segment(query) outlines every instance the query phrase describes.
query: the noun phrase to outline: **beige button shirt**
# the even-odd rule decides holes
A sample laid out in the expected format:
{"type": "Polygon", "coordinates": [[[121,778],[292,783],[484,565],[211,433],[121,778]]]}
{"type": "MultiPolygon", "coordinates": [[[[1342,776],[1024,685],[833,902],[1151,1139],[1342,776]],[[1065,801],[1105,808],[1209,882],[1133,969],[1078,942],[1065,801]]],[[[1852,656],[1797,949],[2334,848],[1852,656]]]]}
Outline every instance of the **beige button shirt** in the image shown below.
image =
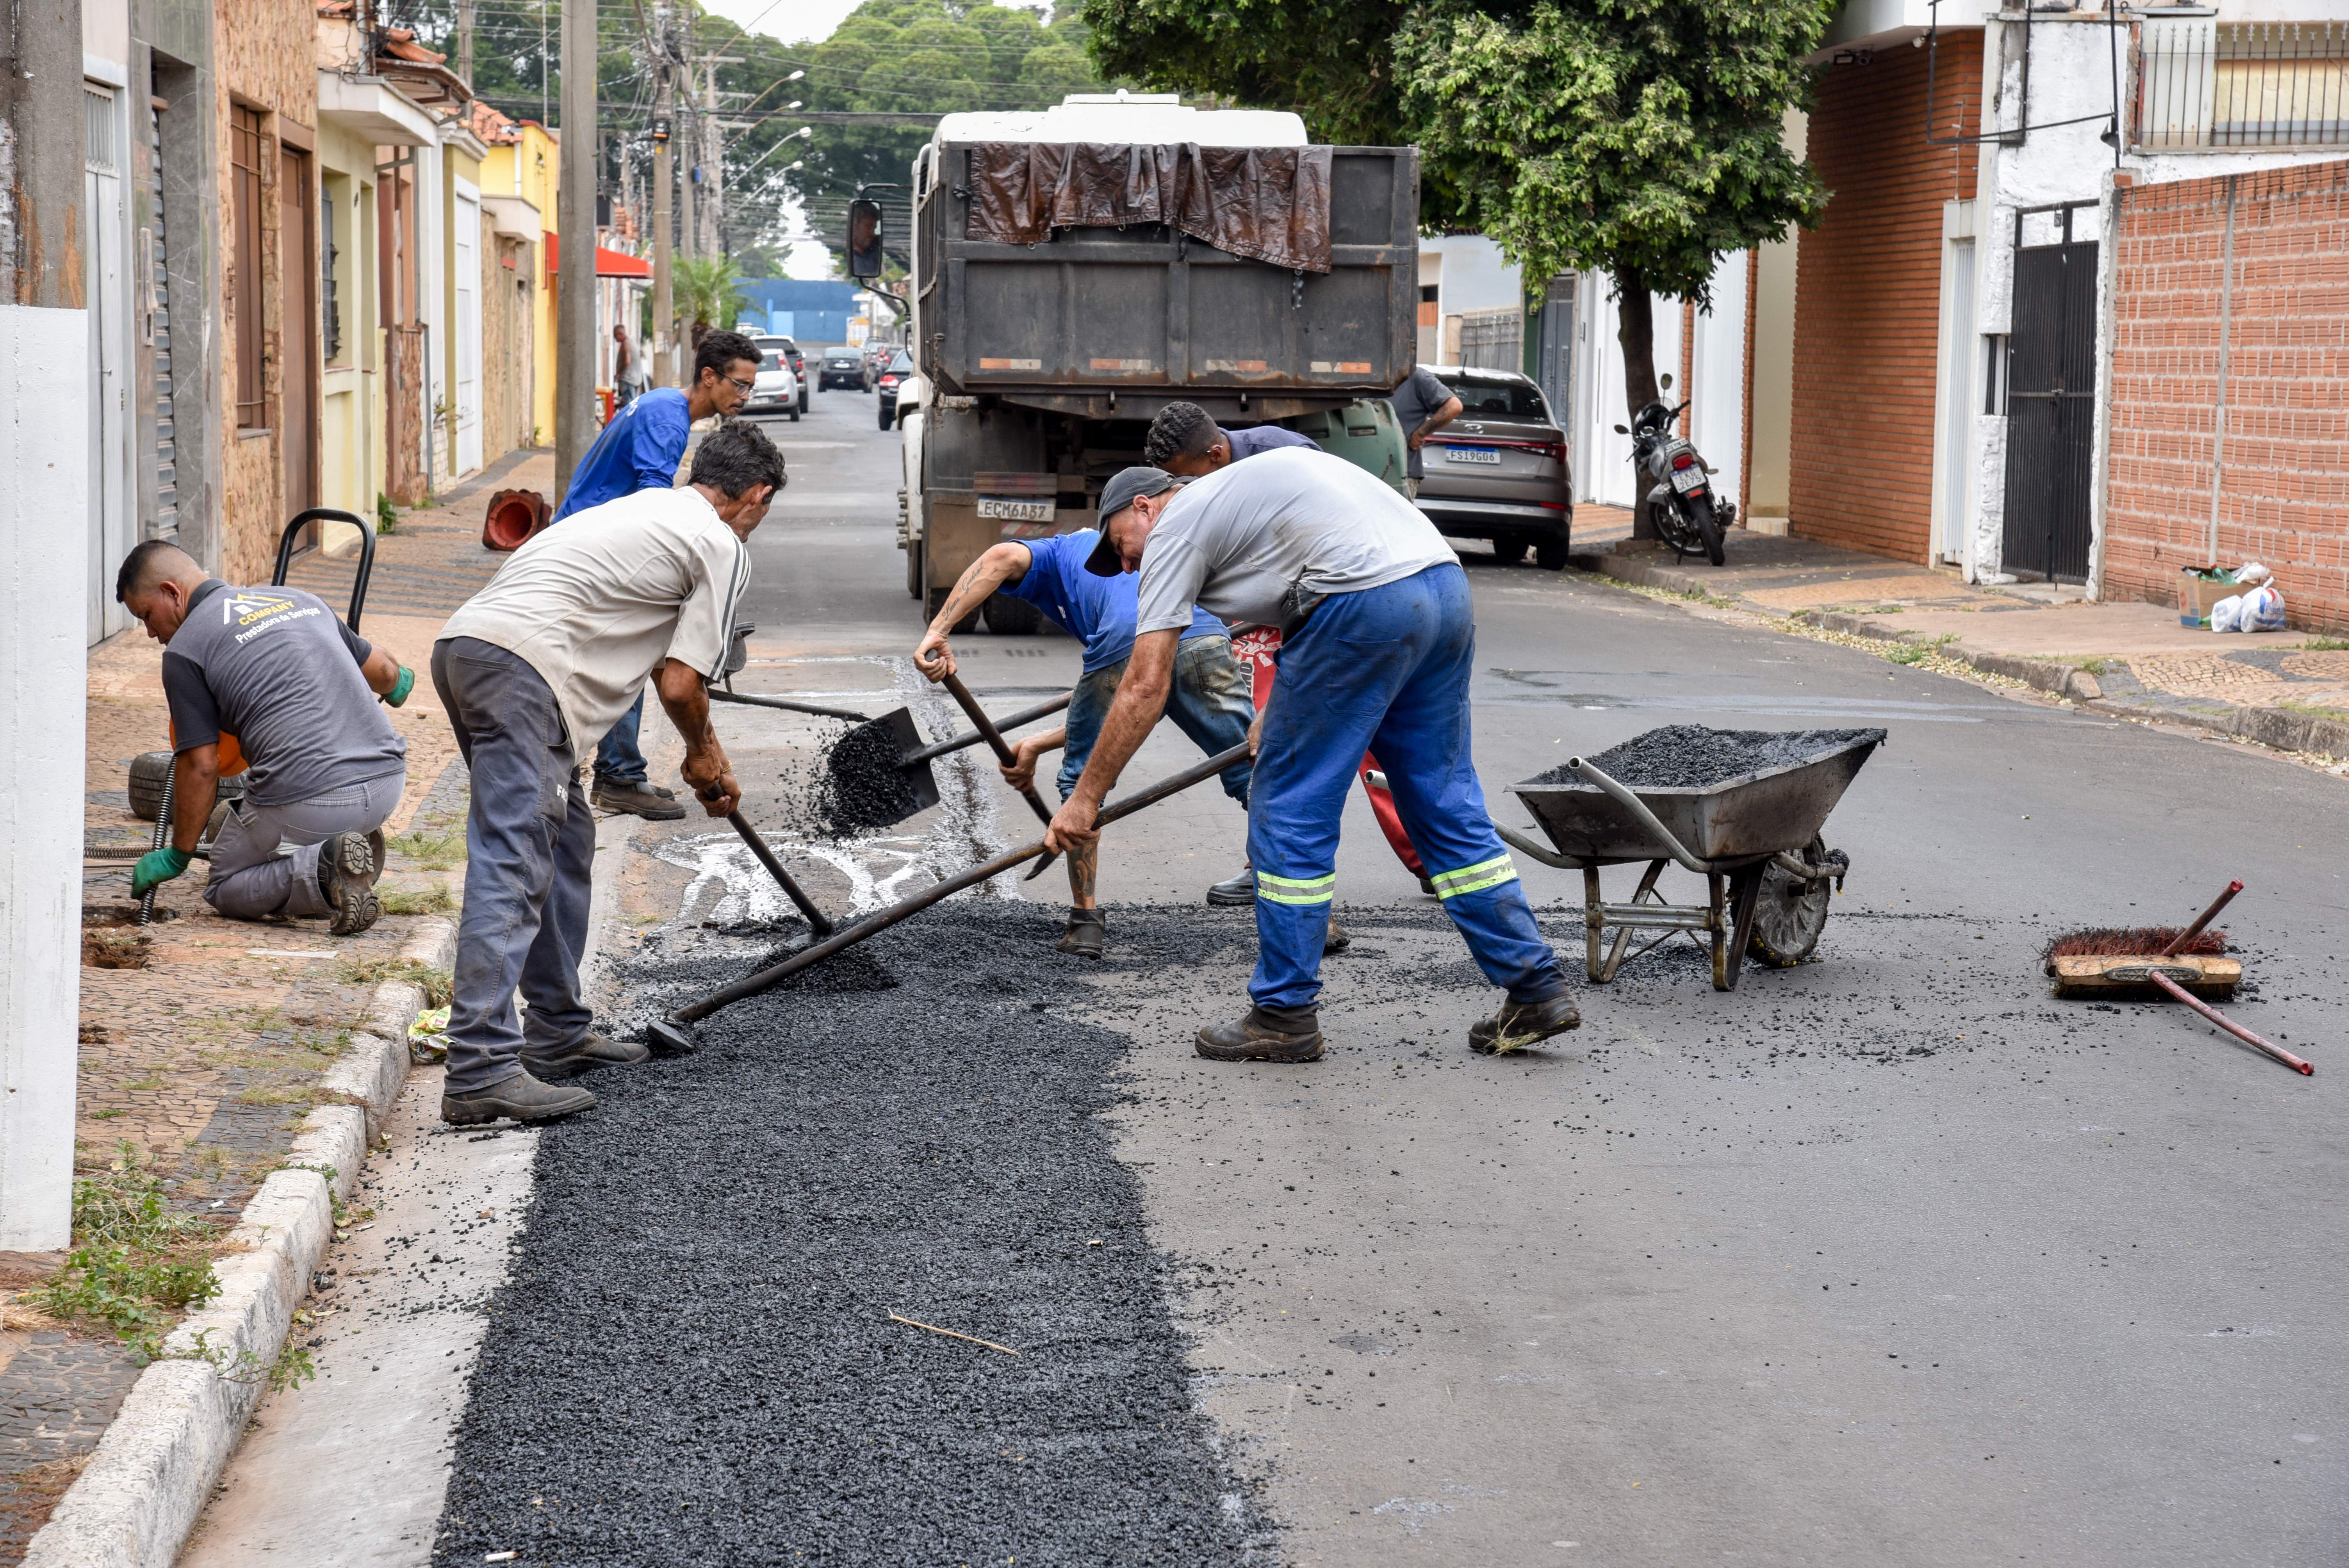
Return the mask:
{"type": "Polygon", "coordinates": [[[750,565],[746,547],[698,490],[682,485],[675,490],[646,490],[574,514],[529,540],[444,625],[441,638],[471,637],[507,649],[523,659],[548,683],[562,713],[575,755],[582,758],[630,707],[657,664],[674,658],[710,678],[720,673],[750,565]]]}

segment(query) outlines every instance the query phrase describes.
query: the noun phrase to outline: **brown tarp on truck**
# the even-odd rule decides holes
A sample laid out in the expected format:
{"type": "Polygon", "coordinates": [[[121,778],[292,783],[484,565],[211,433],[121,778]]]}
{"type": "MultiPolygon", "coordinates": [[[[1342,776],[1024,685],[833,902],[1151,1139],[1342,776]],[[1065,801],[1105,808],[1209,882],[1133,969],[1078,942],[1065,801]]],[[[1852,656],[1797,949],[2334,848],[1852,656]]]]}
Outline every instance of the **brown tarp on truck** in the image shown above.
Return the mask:
{"type": "Polygon", "coordinates": [[[968,239],[1023,244],[1041,243],[1054,229],[1165,224],[1227,253],[1284,268],[1327,273],[1331,266],[1330,229],[1331,150],[1329,146],[1206,149],[1195,144],[1166,145],[988,141],[971,146],[968,239]]]}

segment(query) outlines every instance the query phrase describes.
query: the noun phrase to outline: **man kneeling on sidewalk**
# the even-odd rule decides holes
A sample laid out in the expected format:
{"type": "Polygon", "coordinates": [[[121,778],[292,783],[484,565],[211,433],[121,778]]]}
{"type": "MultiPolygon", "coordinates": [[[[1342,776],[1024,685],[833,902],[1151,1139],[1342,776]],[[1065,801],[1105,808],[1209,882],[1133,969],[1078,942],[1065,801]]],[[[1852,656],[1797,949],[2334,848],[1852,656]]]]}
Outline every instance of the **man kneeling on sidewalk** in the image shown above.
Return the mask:
{"type": "Polygon", "coordinates": [[[595,825],[579,779],[580,762],[638,697],[648,676],[688,748],[681,772],[714,818],[732,813],[742,793],[710,723],[705,681],[723,670],[737,604],[750,574],[747,542],[785,480],[783,458],[753,424],[726,423],[702,442],[686,486],[645,490],[582,511],[532,539],[446,624],[430,668],[471,777],[465,903],[460,923],[442,1119],[458,1125],[561,1117],[593,1108],[594,1095],[564,1080],[589,1069],[643,1061],[647,1048],[595,1035],[579,986],[578,964],[586,943],[595,825]],[[515,1022],[516,989],[529,1006],[526,1024],[515,1022]]]}
{"type": "Polygon", "coordinates": [[[382,867],[381,826],[402,798],[406,781],[405,744],[373,699],[402,704],[414,685],[414,673],[356,635],[316,596],[287,587],[238,588],[212,577],[178,546],[159,539],[136,545],[119,568],[115,595],[165,648],[162,668],[175,753],[171,843],[142,857],[132,872],[135,896],[185,872],[215,807],[222,743],[233,738],[249,771],[246,791],[216,834],[203,897],[222,915],[241,919],[328,917],[337,936],[364,932],[378,918],[374,885],[382,867]]]}

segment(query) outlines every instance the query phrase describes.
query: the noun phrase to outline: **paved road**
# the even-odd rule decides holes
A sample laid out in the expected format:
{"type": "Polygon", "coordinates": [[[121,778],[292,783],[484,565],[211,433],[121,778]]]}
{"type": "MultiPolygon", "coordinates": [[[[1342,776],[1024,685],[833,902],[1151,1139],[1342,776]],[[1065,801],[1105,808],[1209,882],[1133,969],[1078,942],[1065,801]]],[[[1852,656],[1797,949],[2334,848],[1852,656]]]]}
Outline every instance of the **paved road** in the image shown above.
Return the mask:
{"type": "MultiPolygon", "coordinates": [[[[1355,799],[1339,863],[1339,904],[1359,950],[1329,968],[1330,1059],[1307,1068],[1213,1067],[1190,1055],[1189,1030],[1240,1006],[1247,944],[1195,944],[1176,965],[1126,959],[1070,979],[1064,1006],[1130,1037],[1115,1139],[1195,1346],[1196,1394],[1297,1563],[2301,1564],[2341,1560],[2349,1532],[2342,1117],[2329,1109],[2344,1028],[2343,782],[2238,748],[2120,726],[1484,556],[1465,546],[1479,608],[1478,766],[1491,790],[1665,722],[1772,727],[1882,724],[1892,732],[1828,826],[1854,867],[1815,965],[1713,993],[1689,949],[1657,954],[1584,999],[1587,1026],[1557,1051],[1500,1063],[1470,1057],[1463,1034],[1490,997],[1355,799]],[[2053,1003],[2035,970],[2040,943],[2072,924],[2181,920],[2232,876],[2250,885],[2228,921],[2259,985],[2233,1011],[2320,1064],[2305,1081],[2168,1008],[2053,1003]]],[[[879,695],[913,686],[901,661],[917,629],[893,542],[897,438],[874,430],[869,399],[827,393],[812,419],[778,428],[794,482],[755,540],[756,689],[879,695]]],[[[1111,831],[1104,897],[1187,909],[1239,852],[1237,811],[1199,791],[1111,831]]],[[[937,865],[1026,835],[1017,803],[976,766],[952,774],[953,821],[913,841],[937,865]]],[[[973,686],[1007,701],[1074,673],[1069,640],[967,638],[973,686]]],[[[812,731],[776,716],[728,716],[730,744],[763,779],[788,774],[812,731]]],[[[1578,890],[1564,872],[1523,867],[1555,941],[1578,945],[1578,890]]],[[[810,870],[837,906],[882,898],[879,850],[810,870]]],[[[714,952],[700,882],[667,953],[714,952]]],[[[1168,729],[1135,766],[1154,777],[1196,755],[1168,729]]],[[[1041,1537],[1020,1560],[1063,1560],[1041,1537]]]]}

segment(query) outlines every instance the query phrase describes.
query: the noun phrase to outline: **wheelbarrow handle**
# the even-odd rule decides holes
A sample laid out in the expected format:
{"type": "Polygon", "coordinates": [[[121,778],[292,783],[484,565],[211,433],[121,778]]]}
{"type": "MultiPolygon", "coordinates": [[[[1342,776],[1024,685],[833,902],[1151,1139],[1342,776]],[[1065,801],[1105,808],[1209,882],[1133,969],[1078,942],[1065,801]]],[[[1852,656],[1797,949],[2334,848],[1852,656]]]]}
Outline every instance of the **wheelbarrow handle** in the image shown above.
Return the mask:
{"type": "MultiPolygon", "coordinates": [[[[741,979],[675,1013],[675,1021],[696,1023],[733,1003],[769,989],[792,975],[862,941],[954,894],[1047,852],[1040,841],[1004,854],[940,882],[893,906],[868,916],[776,965],[741,979]]],[[[1096,819],[1096,827],[1104,826],[1190,788],[1247,758],[1250,750],[1245,742],[1106,807],[1096,819]]]]}
{"type": "Polygon", "coordinates": [[[1687,870],[1701,874],[1716,874],[1713,866],[1693,855],[1631,790],[1578,755],[1568,758],[1567,768],[1617,800],[1640,822],[1656,835],[1659,842],[1667,848],[1671,858],[1687,870]]]}

